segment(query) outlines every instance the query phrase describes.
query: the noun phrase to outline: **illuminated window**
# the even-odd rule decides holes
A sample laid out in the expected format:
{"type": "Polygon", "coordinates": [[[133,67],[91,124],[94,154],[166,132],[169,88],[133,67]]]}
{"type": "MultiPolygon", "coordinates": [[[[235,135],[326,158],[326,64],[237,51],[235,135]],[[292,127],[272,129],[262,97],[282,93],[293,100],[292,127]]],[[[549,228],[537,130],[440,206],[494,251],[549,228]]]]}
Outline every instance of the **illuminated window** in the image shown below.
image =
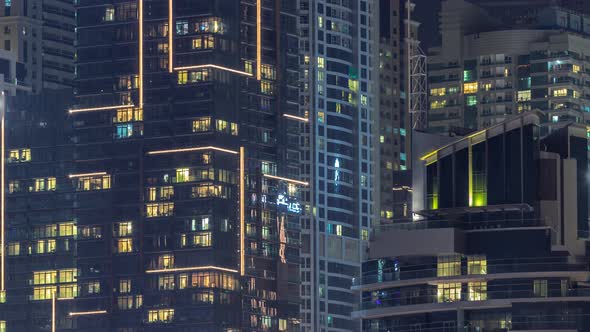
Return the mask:
{"type": "Polygon", "coordinates": [[[109,7],[105,8],[105,14],[103,18],[104,21],[107,22],[114,21],[115,13],[115,9],[112,7],[109,7]]]}
{"type": "Polygon", "coordinates": [[[487,274],[487,260],[485,256],[469,256],[468,259],[468,274],[487,274]]]}
{"type": "Polygon", "coordinates": [[[178,78],[177,83],[180,85],[187,84],[188,80],[188,71],[184,70],[180,70],[182,71],[178,71],[177,76],[178,78]]]}
{"type": "Polygon", "coordinates": [[[80,231],[79,233],[82,238],[91,239],[98,239],[102,238],[102,232],[100,226],[80,226],[80,231]]]}
{"type": "Polygon", "coordinates": [[[131,280],[129,279],[121,279],[119,282],[119,293],[124,294],[130,293],[131,291],[131,280]]]}
{"type": "Polygon", "coordinates": [[[251,74],[253,74],[253,62],[248,60],[244,62],[244,72],[251,74]]]}
{"type": "Polygon", "coordinates": [[[180,274],[179,277],[179,289],[184,289],[188,287],[188,281],[189,279],[187,274],[180,274]]]}
{"type": "Polygon", "coordinates": [[[152,217],[156,217],[171,216],[174,214],[174,203],[158,203],[154,204],[147,204],[146,207],[146,214],[148,218],[152,217]]]}
{"type": "Polygon", "coordinates": [[[56,291],[56,286],[44,286],[40,287],[34,287],[33,292],[33,300],[37,301],[38,300],[47,300],[52,299],[54,293],[55,295],[56,291]]]}
{"type": "Polygon", "coordinates": [[[100,294],[101,292],[101,286],[99,281],[93,281],[85,284],[85,287],[88,294],[100,294]]]}
{"type": "Polygon", "coordinates": [[[62,223],[58,224],[59,235],[60,237],[71,236],[75,236],[77,235],[77,231],[76,226],[73,222],[68,222],[70,223],[62,223]]]}
{"type": "Polygon", "coordinates": [[[579,65],[574,65],[576,64],[572,65],[572,71],[573,73],[577,73],[580,72],[581,69],[579,65]]]}
{"type": "Polygon", "coordinates": [[[46,271],[39,271],[33,272],[33,284],[36,285],[40,285],[55,284],[57,281],[57,271],[55,270],[50,270],[46,271]]]}
{"type": "Polygon", "coordinates": [[[473,106],[477,105],[477,96],[466,96],[466,105],[469,106],[473,106]]]}
{"type": "Polygon", "coordinates": [[[223,185],[205,184],[200,184],[193,187],[191,197],[194,198],[217,197],[228,197],[223,185]]]}
{"type": "Polygon", "coordinates": [[[215,44],[215,40],[214,36],[210,35],[203,35],[205,36],[200,36],[192,40],[192,49],[213,49],[215,44]]]}
{"type": "Polygon", "coordinates": [[[174,309],[160,309],[156,310],[149,310],[148,313],[148,323],[168,323],[172,321],[174,317],[174,309]]]}
{"type": "Polygon", "coordinates": [[[319,28],[323,28],[323,18],[322,16],[318,16],[318,26],[319,28]]]}
{"type": "Polygon", "coordinates": [[[180,169],[176,169],[176,182],[179,183],[186,182],[190,181],[189,170],[188,168],[184,168],[180,169]]]}
{"type": "Polygon", "coordinates": [[[271,80],[275,80],[276,78],[276,72],[274,66],[265,64],[263,64],[261,69],[262,78],[271,80]]]}
{"type": "Polygon", "coordinates": [[[446,88],[444,87],[440,87],[442,88],[431,88],[430,91],[430,95],[433,96],[445,96],[446,94],[446,88]]]}
{"type": "Polygon", "coordinates": [[[115,236],[122,237],[128,236],[132,236],[133,230],[133,223],[130,221],[127,221],[123,222],[119,222],[115,224],[115,236]]]}
{"type": "Polygon", "coordinates": [[[202,117],[192,121],[192,132],[206,132],[210,130],[211,126],[211,118],[209,117],[202,117]]]}
{"type": "Polygon", "coordinates": [[[47,239],[49,240],[39,240],[34,242],[35,249],[37,254],[43,254],[54,253],[56,249],[56,241],[52,239],[47,239]]]}
{"type": "Polygon", "coordinates": [[[74,298],[78,296],[78,289],[77,285],[73,284],[74,285],[60,285],[59,288],[58,297],[64,299],[74,298]]]}
{"type": "Polygon", "coordinates": [[[103,175],[101,176],[90,176],[77,178],[77,183],[76,187],[78,191],[84,191],[105,190],[111,188],[111,175],[103,175]]]}
{"type": "Polygon", "coordinates": [[[478,83],[476,82],[472,82],[474,83],[464,83],[464,94],[472,94],[477,93],[478,89],[478,83]]]}
{"type": "Polygon", "coordinates": [[[128,109],[122,109],[118,110],[116,116],[113,120],[113,122],[118,123],[137,121],[142,121],[143,119],[143,113],[141,109],[137,108],[136,109],[130,108],[126,108],[128,109]]]}
{"type": "Polygon", "coordinates": [[[335,229],[336,231],[336,235],[341,236],[342,236],[342,225],[336,225],[335,229]]]}
{"type": "Polygon", "coordinates": [[[469,282],[468,285],[468,300],[471,301],[483,301],[487,300],[487,282],[485,281],[481,281],[479,282],[469,282]]]}
{"type": "Polygon", "coordinates": [[[463,80],[466,82],[471,81],[473,78],[473,72],[470,70],[464,70],[463,75],[463,80]]]}
{"type": "Polygon", "coordinates": [[[9,183],[9,193],[13,193],[20,192],[21,190],[20,181],[18,180],[10,180],[9,183]]]}
{"type": "Polygon", "coordinates": [[[216,130],[220,132],[226,132],[228,129],[228,123],[227,121],[218,119],[216,122],[216,130]]]}
{"type": "Polygon", "coordinates": [[[274,93],[274,85],[271,81],[261,80],[260,84],[261,88],[260,88],[261,93],[269,95],[273,95],[274,93]]]}
{"type": "Polygon", "coordinates": [[[526,90],[522,91],[518,91],[518,100],[519,102],[524,101],[530,101],[531,99],[531,90],[526,90]]]}
{"type": "Polygon", "coordinates": [[[446,302],[453,302],[461,300],[461,283],[444,283],[437,285],[437,299],[439,303],[446,302]]]}
{"type": "Polygon", "coordinates": [[[38,178],[34,179],[34,185],[31,189],[30,191],[35,192],[49,191],[53,191],[56,190],[56,178],[54,177],[51,177],[47,178],[38,178]]]}
{"type": "Polygon", "coordinates": [[[569,91],[565,88],[561,88],[563,89],[554,89],[553,92],[553,96],[556,97],[562,97],[567,96],[568,92],[569,91]]]}
{"type": "Polygon", "coordinates": [[[461,258],[457,254],[452,256],[439,256],[437,259],[437,276],[441,277],[448,276],[452,276],[461,275],[461,258]]]}
{"type": "Polygon", "coordinates": [[[534,280],[533,283],[533,295],[536,297],[547,297],[548,294],[547,289],[548,284],[547,280],[534,280]]]}
{"type": "Polygon", "coordinates": [[[63,270],[59,270],[59,282],[62,283],[69,283],[76,282],[77,280],[77,269],[61,269],[63,270]]]}
{"type": "Polygon", "coordinates": [[[325,68],[325,59],[322,57],[318,57],[317,61],[318,65],[318,68],[322,69],[325,68]]]}
{"type": "Polygon", "coordinates": [[[20,255],[20,242],[12,242],[8,244],[8,255],[11,256],[16,256],[20,255]]]}
{"type": "Polygon", "coordinates": [[[168,275],[160,275],[158,278],[158,289],[161,290],[173,290],[175,287],[174,277],[173,273],[168,275]]]}
{"type": "Polygon", "coordinates": [[[9,151],[9,158],[8,162],[12,163],[27,162],[31,161],[31,153],[30,149],[14,149],[9,151]]]}
{"type": "Polygon", "coordinates": [[[364,229],[361,232],[361,240],[366,241],[370,240],[369,239],[369,234],[368,230],[364,229]]]}
{"type": "Polygon", "coordinates": [[[265,174],[276,175],[277,169],[277,168],[276,164],[268,161],[262,161],[261,164],[261,170],[263,174],[265,174]]]}
{"type": "Polygon", "coordinates": [[[438,109],[446,107],[447,101],[448,100],[433,100],[435,101],[431,101],[430,108],[433,109],[438,109]]]}
{"type": "Polygon", "coordinates": [[[492,84],[490,83],[486,83],[482,84],[482,89],[486,91],[490,91],[492,87],[492,84]]]}
{"type": "Polygon", "coordinates": [[[163,269],[173,268],[174,266],[174,255],[170,254],[163,254],[165,255],[160,255],[158,258],[158,268],[163,269]]]}
{"type": "Polygon", "coordinates": [[[208,233],[196,234],[193,237],[193,245],[199,247],[207,247],[211,246],[211,233],[207,232],[208,233]]]}
{"type": "Polygon", "coordinates": [[[232,122],[231,124],[230,122],[230,131],[231,135],[236,136],[238,136],[238,124],[232,122]]]}
{"type": "Polygon", "coordinates": [[[133,252],[133,240],[130,238],[124,238],[120,239],[116,239],[116,249],[118,253],[128,253],[133,252]]]}
{"type": "Polygon", "coordinates": [[[320,111],[317,114],[318,123],[325,123],[325,113],[320,111]]]}
{"type": "Polygon", "coordinates": [[[6,329],[6,321],[2,320],[0,322],[0,332],[4,332],[8,331],[6,329]]]}

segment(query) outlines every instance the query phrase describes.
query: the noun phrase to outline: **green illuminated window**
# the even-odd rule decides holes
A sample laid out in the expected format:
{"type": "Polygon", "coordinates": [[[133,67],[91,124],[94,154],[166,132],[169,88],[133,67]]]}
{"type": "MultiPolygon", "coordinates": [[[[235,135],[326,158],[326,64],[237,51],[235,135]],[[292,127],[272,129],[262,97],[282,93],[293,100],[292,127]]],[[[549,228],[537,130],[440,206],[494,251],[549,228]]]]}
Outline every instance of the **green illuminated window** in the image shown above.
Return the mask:
{"type": "Polygon", "coordinates": [[[473,96],[475,95],[471,96],[467,96],[466,101],[467,106],[473,106],[477,105],[477,96],[473,96]]]}

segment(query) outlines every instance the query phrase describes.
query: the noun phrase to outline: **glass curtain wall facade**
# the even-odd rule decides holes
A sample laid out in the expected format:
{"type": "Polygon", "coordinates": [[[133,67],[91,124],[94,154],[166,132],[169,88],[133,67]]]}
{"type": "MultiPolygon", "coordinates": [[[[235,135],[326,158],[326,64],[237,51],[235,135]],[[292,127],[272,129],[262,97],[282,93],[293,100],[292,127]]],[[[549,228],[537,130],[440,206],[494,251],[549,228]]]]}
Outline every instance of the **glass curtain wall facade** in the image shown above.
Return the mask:
{"type": "Polygon", "coordinates": [[[309,191],[304,195],[311,214],[303,220],[302,240],[303,240],[301,285],[302,303],[302,326],[305,331],[354,331],[360,328],[359,321],[351,320],[350,313],[358,299],[350,290],[351,281],[360,274],[360,264],[368,236],[368,231],[374,221],[374,169],[375,157],[372,151],[376,96],[375,87],[370,84],[376,74],[374,67],[378,60],[375,47],[376,21],[373,16],[378,8],[376,2],[339,0],[334,1],[312,0],[301,0],[300,5],[300,53],[302,94],[300,102],[308,124],[304,144],[304,172],[310,183],[309,191]]]}
{"type": "MultiPolygon", "coordinates": [[[[82,0],[76,2],[76,105],[69,110],[74,163],[64,171],[64,186],[71,188],[71,217],[75,241],[66,279],[73,281],[71,291],[56,292],[56,305],[51,305],[54,289],[41,290],[38,314],[44,327],[55,323],[58,329],[85,331],[254,331],[259,330],[286,331],[297,330],[299,306],[299,217],[302,211],[298,190],[307,184],[299,179],[298,123],[285,115],[298,116],[296,6],[286,1],[212,1],[164,0],[110,1],[82,0]]],[[[56,272],[37,276],[53,285],[61,281],[62,267],[56,272]]],[[[38,186],[51,189],[56,183],[49,180],[38,186]]]]}

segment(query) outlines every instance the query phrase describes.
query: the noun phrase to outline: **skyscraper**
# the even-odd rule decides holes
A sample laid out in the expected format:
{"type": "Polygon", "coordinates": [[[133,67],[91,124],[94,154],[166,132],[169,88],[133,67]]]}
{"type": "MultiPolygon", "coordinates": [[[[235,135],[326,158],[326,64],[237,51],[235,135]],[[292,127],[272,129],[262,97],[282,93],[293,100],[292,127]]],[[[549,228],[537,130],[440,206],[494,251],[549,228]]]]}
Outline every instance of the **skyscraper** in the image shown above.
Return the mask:
{"type": "Polygon", "coordinates": [[[350,314],[357,299],[350,290],[352,278],[359,276],[360,266],[371,225],[376,222],[375,193],[376,156],[374,150],[374,134],[376,130],[378,91],[374,85],[378,76],[376,68],[378,61],[377,35],[378,31],[376,16],[378,5],[375,1],[323,0],[300,0],[300,52],[302,93],[301,98],[302,112],[307,118],[307,134],[304,138],[304,177],[310,181],[310,188],[305,197],[310,213],[303,218],[302,241],[302,326],[305,331],[352,331],[360,329],[359,321],[351,320],[350,314]]]}
{"type": "MultiPolygon", "coordinates": [[[[379,5],[379,78],[378,130],[379,164],[380,214],[381,224],[411,218],[411,150],[412,117],[408,103],[408,78],[412,78],[412,72],[407,65],[408,61],[418,50],[417,36],[419,23],[413,20],[408,23],[407,0],[380,0],[379,5]],[[410,54],[408,54],[408,44],[412,45],[410,54]],[[411,31],[411,36],[407,32],[409,27],[411,31]]],[[[410,14],[414,8],[414,4],[410,2],[410,14]]]]}
{"type": "Polygon", "coordinates": [[[24,81],[19,83],[29,85],[33,93],[39,93],[43,88],[56,89],[70,88],[73,82],[74,72],[74,30],[75,26],[74,7],[72,2],[56,0],[33,1],[17,0],[8,0],[0,3],[0,33],[3,37],[3,43],[0,47],[15,54],[18,61],[24,64],[27,68],[24,81]]]}
{"type": "MultiPolygon", "coordinates": [[[[48,326],[77,331],[157,331],[169,329],[191,331],[296,331],[299,324],[300,215],[303,209],[298,192],[309,184],[299,179],[299,143],[298,66],[297,9],[293,3],[274,1],[239,1],[139,0],[122,3],[81,0],[76,2],[76,102],[66,113],[68,132],[59,133],[71,151],[29,178],[19,188],[28,193],[40,192],[59,197],[62,214],[46,214],[41,218],[29,217],[9,202],[15,216],[8,224],[39,231],[9,234],[7,241],[20,248],[8,263],[6,302],[0,312],[20,314],[0,316],[9,330],[30,331],[48,326]],[[16,260],[37,262],[33,264],[19,264],[16,260]]],[[[14,154],[21,166],[47,155],[29,148],[25,138],[14,154]]]]}
{"type": "Polygon", "coordinates": [[[433,49],[429,61],[429,77],[430,101],[429,122],[431,129],[444,131],[454,127],[464,127],[474,129],[489,127],[519,113],[537,109],[543,111],[542,136],[569,121],[584,123],[589,121],[590,100],[586,97],[584,77],[588,60],[585,55],[590,48],[590,16],[559,7],[528,8],[527,1],[515,1],[509,11],[505,8],[480,6],[461,0],[448,0],[443,3],[441,17],[442,47],[433,49]]]}

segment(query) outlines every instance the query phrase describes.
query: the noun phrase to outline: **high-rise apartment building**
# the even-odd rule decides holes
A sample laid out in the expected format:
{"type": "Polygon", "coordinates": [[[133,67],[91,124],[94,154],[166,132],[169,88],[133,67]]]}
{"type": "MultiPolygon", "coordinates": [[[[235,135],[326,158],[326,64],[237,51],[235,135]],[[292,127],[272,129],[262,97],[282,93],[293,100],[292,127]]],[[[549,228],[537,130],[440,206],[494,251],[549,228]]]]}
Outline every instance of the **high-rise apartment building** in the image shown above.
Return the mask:
{"type": "Polygon", "coordinates": [[[590,289],[587,282],[590,273],[587,262],[588,248],[588,183],[580,178],[586,176],[588,167],[587,130],[585,125],[569,124],[540,139],[540,116],[531,112],[493,126],[423,155],[415,170],[421,168],[425,175],[420,194],[425,210],[419,211],[420,221],[387,225],[372,239],[368,261],[364,263],[362,279],[353,288],[362,294],[362,305],[352,315],[363,320],[363,331],[430,331],[435,332],[458,331],[583,331],[590,323],[590,289]]]}
{"type": "Polygon", "coordinates": [[[17,60],[25,65],[27,69],[24,81],[20,83],[31,87],[32,93],[39,93],[43,88],[56,89],[70,88],[73,82],[74,74],[74,39],[75,19],[73,2],[57,0],[29,1],[23,0],[7,0],[0,3],[0,47],[17,55],[17,60]]]}
{"type": "Polygon", "coordinates": [[[370,0],[353,1],[347,0],[303,0],[299,3],[301,83],[302,89],[300,98],[307,136],[303,137],[304,142],[303,167],[305,179],[311,184],[304,196],[310,212],[302,220],[302,270],[301,274],[302,326],[304,331],[357,331],[360,327],[359,320],[351,320],[350,313],[358,299],[350,290],[351,279],[359,276],[362,258],[364,254],[370,227],[376,222],[375,197],[376,156],[374,150],[377,114],[378,91],[374,85],[378,77],[377,18],[378,3],[370,0]]]}
{"type": "Polygon", "coordinates": [[[300,180],[299,126],[304,117],[299,114],[297,9],[294,3],[275,1],[237,1],[137,0],[129,2],[82,0],[76,1],[76,105],[55,114],[48,123],[39,109],[32,107],[30,122],[25,109],[14,108],[13,117],[30,127],[57,128],[50,132],[57,138],[52,147],[35,149],[35,144],[44,140],[33,130],[14,133],[21,135],[10,148],[11,172],[7,204],[7,242],[5,302],[0,309],[0,321],[10,331],[32,331],[53,328],[74,331],[297,331],[299,327],[300,251],[300,216],[304,211],[299,192],[310,183],[300,180]]]}
{"type": "Polygon", "coordinates": [[[430,101],[429,122],[431,129],[445,131],[452,127],[483,128],[499,123],[511,116],[530,110],[540,110],[544,113],[542,130],[544,134],[568,121],[587,123],[590,101],[587,97],[586,71],[590,69],[588,54],[590,50],[590,16],[557,7],[546,7],[534,10],[514,3],[514,11],[497,12],[498,8],[480,6],[461,0],[448,0],[443,3],[441,17],[442,47],[434,49],[429,59],[429,85],[430,101]]]}
{"type": "Polygon", "coordinates": [[[379,0],[379,88],[378,121],[376,125],[378,130],[379,164],[379,186],[380,192],[379,211],[382,224],[411,218],[411,148],[412,120],[407,101],[408,79],[412,74],[407,65],[408,59],[412,57],[418,49],[417,36],[419,23],[411,19],[411,13],[414,9],[414,4],[405,0],[379,0]],[[410,24],[408,24],[407,4],[410,3],[410,24]],[[407,45],[412,45],[409,55],[407,45]],[[408,37],[408,26],[412,34],[408,37]]]}

